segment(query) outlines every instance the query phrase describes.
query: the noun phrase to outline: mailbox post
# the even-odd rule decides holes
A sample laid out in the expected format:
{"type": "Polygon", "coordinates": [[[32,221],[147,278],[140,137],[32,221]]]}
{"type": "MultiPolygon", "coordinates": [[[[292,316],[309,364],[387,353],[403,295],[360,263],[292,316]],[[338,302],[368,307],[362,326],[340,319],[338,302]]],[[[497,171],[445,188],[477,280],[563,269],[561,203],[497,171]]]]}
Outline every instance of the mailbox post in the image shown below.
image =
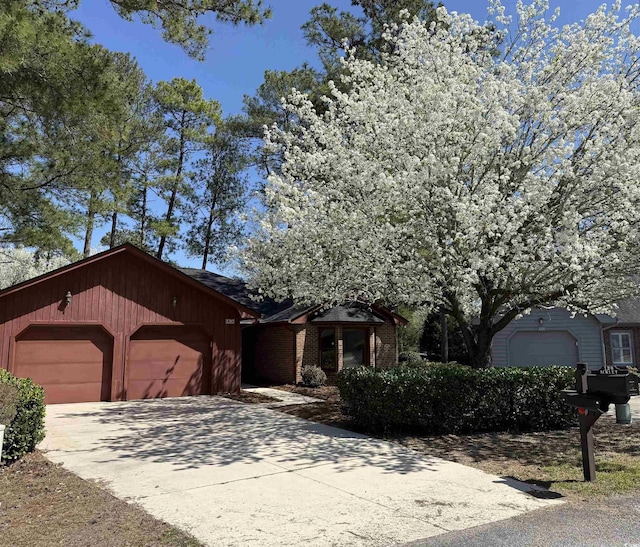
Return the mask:
{"type": "MultiPolygon", "coordinates": [[[[604,367],[595,373],[590,373],[585,363],[577,363],[575,374],[575,390],[564,390],[563,395],[567,404],[578,409],[584,479],[588,481],[595,481],[596,473],[593,432],[592,428],[600,416],[608,411],[610,404],[615,404],[618,411],[618,406],[627,404],[631,396],[640,394],[637,377],[631,375],[625,370],[621,371],[611,367],[604,367]]],[[[630,423],[630,417],[627,422],[619,420],[619,423],[630,423]]]]}
{"type": "MultiPolygon", "coordinates": [[[[579,408],[579,422],[584,481],[595,481],[596,473],[595,458],[594,439],[592,427],[603,412],[599,410],[583,408],[579,408]]],[[[576,380],[576,391],[580,394],[587,394],[588,388],[587,378],[588,368],[585,363],[578,363],[575,374],[576,380]]]]}

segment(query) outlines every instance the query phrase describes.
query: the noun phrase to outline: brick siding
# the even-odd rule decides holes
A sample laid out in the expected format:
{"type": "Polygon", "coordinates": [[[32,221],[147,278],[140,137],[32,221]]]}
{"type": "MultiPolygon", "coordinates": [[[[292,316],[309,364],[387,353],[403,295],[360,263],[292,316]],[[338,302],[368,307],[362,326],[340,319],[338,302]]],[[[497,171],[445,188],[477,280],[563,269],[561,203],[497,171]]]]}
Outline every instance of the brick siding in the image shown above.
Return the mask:
{"type": "Polygon", "coordinates": [[[253,363],[255,375],[262,379],[275,382],[292,383],[297,382],[294,348],[294,331],[288,326],[274,325],[276,326],[263,326],[255,327],[257,331],[255,338],[254,356],[253,363]]]}
{"type": "MultiPolygon", "coordinates": [[[[343,363],[343,327],[339,325],[331,325],[321,326],[308,323],[303,325],[265,325],[254,327],[242,333],[247,339],[244,352],[253,351],[242,360],[244,365],[251,368],[246,377],[254,377],[275,382],[292,383],[301,382],[301,370],[303,366],[319,366],[320,352],[320,328],[334,328],[336,337],[337,370],[341,370],[343,363]]],[[[368,329],[369,341],[369,364],[378,368],[387,368],[396,364],[398,355],[396,327],[391,321],[374,327],[362,327],[368,329]]]]}
{"type": "Polygon", "coordinates": [[[396,326],[388,322],[376,327],[376,368],[388,368],[394,366],[398,361],[397,334],[396,326]]]}

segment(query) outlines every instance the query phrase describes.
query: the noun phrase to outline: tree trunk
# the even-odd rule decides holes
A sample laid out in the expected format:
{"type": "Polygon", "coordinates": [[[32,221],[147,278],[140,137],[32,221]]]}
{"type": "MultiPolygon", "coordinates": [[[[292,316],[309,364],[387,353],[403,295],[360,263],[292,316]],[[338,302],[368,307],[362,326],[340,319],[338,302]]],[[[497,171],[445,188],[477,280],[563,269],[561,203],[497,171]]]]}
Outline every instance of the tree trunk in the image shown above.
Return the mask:
{"type": "MultiPolygon", "coordinates": [[[[183,111],[182,116],[182,129],[180,135],[180,143],[178,163],[175,175],[175,179],[165,218],[166,223],[171,223],[172,218],[180,182],[180,179],[185,159],[185,130],[184,126],[185,118],[185,114],[183,111]]],[[[163,234],[160,239],[158,251],[156,257],[161,260],[167,238],[166,234],[163,234]]]]}
{"type": "Polygon", "coordinates": [[[217,203],[217,191],[213,196],[208,218],[204,242],[203,262],[202,269],[206,269],[209,253],[211,243],[212,231],[212,227],[216,217],[215,212],[216,207],[217,203]]]}
{"type": "Polygon", "coordinates": [[[441,361],[446,364],[449,360],[448,335],[448,330],[447,317],[446,312],[444,307],[440,307],[440,335],[441,357],[441,361]]]}
{"type": "Polygon", "coordinates": [[[96,196],[94,191],[91,191],[87,211],[87,218],[85,236],[83,252],[83,257],[86,258],[90,256],[91,246],[94,228],[96,211],[95,210],[95,204],[96,196]]]}
{"type": "MultiPolygon", "coordinates": [[[[171,222],[176,199],[177,195],[178,186],[177,177],[176,178],[176,182],[172,190],[165,218],[166,223],[170,223],[171,222]]],[[[162,259],[162,257],[167,238],[166,234],[163,234],[160,239],[158,250],[156,256],[158,259],[162,259]]]]}
{"type": "MultiPolygon", "coordinates": [[[[487,313],[481,313],[479,326],[471,325],[465,316],[457,299],[454,295],[449,295],[448,299],[451,307],[450,312],[457,322],[463,337],[464,341],[469,357],[471,367],[478,369],[490,367],[492,362],[491,349],[491,343],[494,333],[492,317],[487,313]]],[[[483,303],[482,309],[484,310],[488,307],[483,303]]]]}
{"type": "Polygon", "coordinates": [[[118,206],[114,203],[114,210],[112,214],[112,218],[110,238],[109,248],[112,248],[116,246],[116,233],[118,214],[116,207],[118,206]]]}
{"type": "Polygon", "coordinates": [[[145,249],[145,243],[146,239],[145,234],[147,218],[147,191],[146,180],[142,192],[142,202],[141,206],[140,227],[140,238],[139,240],[141,249],[145,249]]]}
{"type": "MultiPolygon", "coordinates": [[[[112,248],[116,246],[116,237],[118,214],[118,203],[117,192],[115,189],[112,191],[113,199],[113,207],[111,229],[110,235],[109,248],[112,248]]],[[[118,172],[121,173],[122,171],[121,162],[122,164],[120,153],[117,154],[116,162],[118,166],[118,172]]],[[[122,142],[120,140],[119,147],[122,147],[122,142]]]]}
{"type": "Polygon", "coordinates": [[[478,332],[474,349],[469,352],[471,367],[477,369],[489,368],[492,364],[491,345],[491,337],[489,332],[485,330],[484,335],[482,332],[478,332]]]}

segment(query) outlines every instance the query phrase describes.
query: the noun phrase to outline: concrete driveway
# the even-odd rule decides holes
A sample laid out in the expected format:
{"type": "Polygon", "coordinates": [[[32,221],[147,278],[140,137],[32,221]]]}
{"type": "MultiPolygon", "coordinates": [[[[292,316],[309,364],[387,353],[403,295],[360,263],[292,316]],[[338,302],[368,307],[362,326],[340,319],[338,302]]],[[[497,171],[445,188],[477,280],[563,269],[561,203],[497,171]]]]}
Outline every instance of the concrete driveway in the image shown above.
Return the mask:
{"type": "Polygon", "coordinates": [[[201,397],[128,402],[55,405],[47,407],[47,436],[41,445],[49,458],[86,479],[99,480],[115,495],[138,503],[151,514],[189,532],[208,545],[290,546],[295,545],[392,545],[504,519],[558,502],[537,499],[517,489],[522,485],[461,465],[421,455],[403,447],[343,430],[317,424],[256,405],[245,404],[218,397],[201,397]]]}

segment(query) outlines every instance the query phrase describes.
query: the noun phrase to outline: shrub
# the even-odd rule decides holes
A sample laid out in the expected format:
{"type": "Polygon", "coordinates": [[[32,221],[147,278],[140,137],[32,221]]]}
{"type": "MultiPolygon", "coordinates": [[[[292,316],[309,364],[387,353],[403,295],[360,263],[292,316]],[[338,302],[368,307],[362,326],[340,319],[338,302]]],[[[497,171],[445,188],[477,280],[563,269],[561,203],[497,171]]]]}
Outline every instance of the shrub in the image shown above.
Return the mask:
{"type": "Polygon", "coordinates": [[[18,390],[11,385],[0,383],[0,425],[8,426],[16,415],[18,400],[18,390]]]}
{"type": "Polygon", "coordinates": [[[327,377],[324,371],[320,367],[314,366],[303,366],[301,372],[302,381],[305,386],[314,388],[322,386],[326,383],[327,377]]]}
{"type": "Polygon", "coordinates": [[[44,391],[42,387],[36,384],[30,379],[17,378],[5,371],[0,369],[0,384],[6,384],[16,389],[18,394],[15,415],[5,431],[3,454],[3,460],[10,462],[16,461],[28,453],[34,451],[36,446],[44,437],[44,417],[45,413],[44,398],[44,391]]]}
{"type": "Polygon", "coordinates": [[[399,353],[399,363],[404,366],[409,367],[420,367],[424,365],[425,361],[422,357],[418,352],[407,351],[399,353]]]}
{"type": "Polygon", "coordinates": [[[577,422],[575,410],[565,404],[559,391],[572,387],[574,381],[573,370],[565,367],[498,368],[476,370],[459,365],[430,363],[422,368],[399,367],[382,371],[366,368],[344,370],[339,373],[337,383],[346,413],[352,417],[356,424],[367,429],[380,431],[414,429],[427,434],[437,434],[490,431],[538,431],[567,428],[577,422]]]}

